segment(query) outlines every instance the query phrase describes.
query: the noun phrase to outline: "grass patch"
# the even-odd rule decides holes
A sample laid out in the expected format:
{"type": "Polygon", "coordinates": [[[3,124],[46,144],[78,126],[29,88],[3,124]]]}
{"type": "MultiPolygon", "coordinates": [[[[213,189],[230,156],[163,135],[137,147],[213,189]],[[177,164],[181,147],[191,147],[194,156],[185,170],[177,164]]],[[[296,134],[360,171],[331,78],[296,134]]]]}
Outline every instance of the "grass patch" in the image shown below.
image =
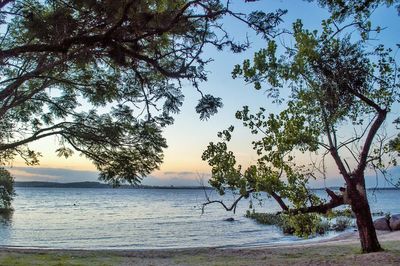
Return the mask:
{"type": "Polygon", "coordinates": [[[217,249],[213,248],[207,249],[171,250],[166,251],[161,250],[137,251],[112,251],[108,252],[100,251],[17,251],[0,250],[0,265],[51,265],[93,265],[95,266],[104,265],[210,265],[214,266],[223,265],[235,266],[240,265],[354,265],[400,265],[400,241],[390,241],[381,243],[385,252],[365,254],[361,254],[359,243],[355,244],[320,246],[315,245],[303,247],[299,246],[250,249],[217,249]]]}
{"type": "Polygon", "coordinates": [[[293,247],[280,247],[252,250],[222,250],[209,253],[205,252],[198,253],[194,255],[186,254],[182,256],[175,256],[174,263],[178,265],[271,265],[362,265],[400,265],[400,241],[387,242],[383,245],[386,250],[382,252],[366,254],[361,254],[360,245],[354,244],[323,246],[293,247]]]}
{"type": "Polygon", "coordinates": [[[202,255],[197,255],[193,256],[189,255],[183,256],[176,256],[173,261],[174,261],[174,264],[179,265],[207,265],[211,266],[228,265],[230,266],[249,265],[250,261],[246,258],[242,258],[235,256],[229,256],[225,255],[213,257],[211,258],[205,254],[200,254],[202,255]]]}
{"type": "Polygon", "coordinates": [[[54,252],[48,253],[42,251],[39,253],[32,253],[10,252],[2,252],[0,256],[0,265],[13,265],[17,266],[34,265],[46,265],[51,266],[72,265],[76,266],[81,265],[105,266],[112,265],[118,265],[122,258],[115,256],[106,256],[96,253],[88,255],[86,254],[82,255],[72,254],[59,254],[54,252]]]}

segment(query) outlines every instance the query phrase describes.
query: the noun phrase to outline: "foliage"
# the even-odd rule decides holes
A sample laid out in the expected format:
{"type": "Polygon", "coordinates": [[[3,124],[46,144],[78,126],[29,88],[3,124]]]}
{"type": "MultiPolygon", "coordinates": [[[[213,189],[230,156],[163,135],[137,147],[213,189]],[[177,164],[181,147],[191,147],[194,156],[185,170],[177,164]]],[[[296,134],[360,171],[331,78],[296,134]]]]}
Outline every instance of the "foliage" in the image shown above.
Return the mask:
{"type": "Polygon", "coordinates": [[[125,180],[135,185],[146,175],[159,166],[163,160],[163,149],[168,146],[161,133],[164,127],[173,123],[173,115],[179,112],[184,100],[182,89],[183,84],[191,84],[200,92],[200,99],[196,109],[202,119],[207,119],[222,106],[221,99],[201,92],[199,84],[207,79],[205,67],[210,60],[201,55],[205,46],[213,46],[218,49],[229,48],[234,52],[240,52],[247,48],[248,43],[234,43],[219,21],[226,14],[239,19],[267,39],[277,33],[276,27],[285,11],[244,15],[231,11],[227,2],[210,0],[180,1],[130,0],[111,1],[53,0],[46,1],[32,0],[11,1],[2,1],[0,5],[0,23],[3,29],[0,40],[0,165],[20,155],[29,165],[38,164],[41,154],[29,148],[28,143],[51,136],[57,136],[58,146],[55,151],[59,156],[70,157],[75,150],[90,159],[101,173],[100,178],[116,185],[125,180]]]}
{"type": "Polygon", "coordinates": [[[328,222],[324,220],[319,216],[315,214],[305,214],[289,215],[281,213],[259,213],[254,211],[246,211],[246,217],[252,219],[261,224],[270,225],[274,225],[280,228],[284,234],[293,234],[300,237],[308,237],[317,234],[323,234],[327,232],[330,228],[328,222]]]}
{"type": "Polygon", "coordinates": [[[330,210],[327,214],[326,216],[331,219],[331,218],[344,217],[351,218],[355,218],[354,214],[353,213],[350,208],[344,208],[346,209],[334,210],[330,210]]]}
{"type": "Polygon", "coordinates": [[[351,21],[350,25],[355,27],[360,33],[362,38],[366,39],[370,38],[371,33],[380,33],[383,29],[379,26],[374,26],[370,19],[375,10],[382,6],[386,8],[394,6],[397,10],[397,12],[400,16],[400,0],[360,0],[356,1],[348,0],[306,0],[312,2],[317,2],[321,6],[327,8],[332,14],[330,19],[340,22],[351,21]]]}
{"type": "Polygon", "coordinates": [[[5,169],[1,167],[0,168],[0,213],[6,212],[12,209],[11,206],[12,201],[14,196],[15,196],[14,185],[14,179],[9,172],[5,169]]]}
{"type": "MultiPolygon", "coordinates": [[[[372,12],[382,5],[386,5],[388,7],[394,5],[397,9],[400,15],[400,0],[361,0],[357,1],[347,0],[316,0],[320,5],[324,7],[328,7],[331,13],[333,18],[343,20],[350,16],[355,16],[358,22],[366,21],[370,16],[372,12]]],[[[310,1],[316,1],[314,0],[307,0],[310,1]]]]}
{"type": "Polygon", "coordinates": [[[308,213],[304,214],[300,213],[301,214],[291,215],[284,215],[284,220],[288,225],[288,226],[293,228],[294,232],[295,235],[301,237],[308,237],[316,234],[317,233],[321,234],[325,233],[325,223],[322,223],[322,219],[321,218],[318,214],[308,213]]]}
{"type": "Polygon", "coordinates": [[[261,224],[270,225],[276,225],[278,226],[282,224],[282,217],[280,214],[272,213],[263,213],[255,212],[254,208],[252,211],[248,210],[247,209],[245,217],[248,218],[253,219],[259,223],[261,224]]]}
{"type": "MultiPolygon", "coordinates": [[[[339,231],[343,231],[352,226],[353,226],[353,217],[339,215],[336,218],[329,216],[325,218],[318,214],[305,214],[289,215],[281,213],[262,213],[256,212],[253,208],[253,211],[247,210],[245,217],[255,220],[258,223],[268,225],[272,225],[276,226],[280,228],[284,234],[292,234],[296,235],[300,237],[308,237],[317,234],[324,234],[330,230],[339,231]],[[334,218],[334,222],[330,224],[330,219],[334,218]]],[[[342,212],[347,215],[347,212],[342,212]]]]}

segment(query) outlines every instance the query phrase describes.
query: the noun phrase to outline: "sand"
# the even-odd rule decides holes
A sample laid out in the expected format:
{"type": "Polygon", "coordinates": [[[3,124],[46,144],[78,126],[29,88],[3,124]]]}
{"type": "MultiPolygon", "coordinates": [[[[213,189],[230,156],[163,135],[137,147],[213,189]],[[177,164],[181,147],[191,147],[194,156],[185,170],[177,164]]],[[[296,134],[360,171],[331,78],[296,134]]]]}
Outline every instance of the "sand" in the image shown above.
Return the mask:
{"type": "Polygon", "coordinates": [[[105,250],[99,251],[77,250],[52,250],[30,249],[0,248],[0,265],[290,265],[400,265],[400,231],[392,232],[378,231],[378,237],[386,251],[361,255],[359,241],[357,232],[345,233],[333,238],[319,241],[276,245],[246,248],[200,248],[178,249],[148,250],[121,250],[115,251],[105,250]]]}

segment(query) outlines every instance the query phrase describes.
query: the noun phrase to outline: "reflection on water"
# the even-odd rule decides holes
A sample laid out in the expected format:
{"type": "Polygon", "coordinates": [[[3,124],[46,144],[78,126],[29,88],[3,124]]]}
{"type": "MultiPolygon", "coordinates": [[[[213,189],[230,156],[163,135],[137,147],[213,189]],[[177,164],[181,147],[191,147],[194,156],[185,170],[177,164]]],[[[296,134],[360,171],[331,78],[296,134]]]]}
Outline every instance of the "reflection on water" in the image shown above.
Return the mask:
{"type": "MultiPolygon", "coordinates": [[[[8,217],[0,218],[0,245],[50,248],[121,249],[166,248],[216,246],[256,245],[289,241],[299,241],[297,237],[283,235],[280,230],[272,226],[260,225],[243,216],[249,205],[246,201],[240,202],[236,214],[227,213],[218,205],[210,205],[205,209],[205,213],[201,215],[201,204],[205,201],[203,190],[181,189],[65,189],[37,188],[17,188],[18,195],[13,204],[15,211],[8,217]],[[235,222],[228,222],[223,220],[234,216],[235,222]]],[[[399,212],[400,200],[399,191],[385,191],[376,193],[375,200],[371,200],[371,206],[374,211],[378,210],[394,213],[399,212]]],[[[257,211],[274,212],[279,210],[279,206],[271,199],[264,197],[262,206],[256,206],[257,211]]]]}
{"type": "Polygon", "coordinates": [[[13,210],[9,210],[5,211],[1,210],[3,211],[0,211],[0,237],[4,243],[3,245],[9,245],[9,243],[8,241],[11,237],[12,220],[13,214],[13,210]]]}
{"type": "Polygon", "coordinates": [[[13,209],[9,210],[2,210],[1,208],[0,213],[0,224],[3,226],[10,226],[12,221],[13,211],[14,213],[13,209]]]}

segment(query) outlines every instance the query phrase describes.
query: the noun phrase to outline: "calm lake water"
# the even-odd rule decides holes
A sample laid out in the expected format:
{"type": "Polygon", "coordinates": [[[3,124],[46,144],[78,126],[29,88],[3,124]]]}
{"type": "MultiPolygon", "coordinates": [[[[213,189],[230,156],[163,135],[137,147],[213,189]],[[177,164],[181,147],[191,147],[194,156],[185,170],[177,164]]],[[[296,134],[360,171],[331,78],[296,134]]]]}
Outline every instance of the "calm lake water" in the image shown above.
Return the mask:
{"type": "MultiPolygon", "coordinates": [[[[226,212],[221,206],[216,204],[207,206],[203,215],[201,211],[201,205],[205,200],[203,190],[187,189],[97,189],[27,188],[17,188],[17,196],[13,204],[15,211],[10,220],[0,219],[0,245],[25,247],[88,249],[144,249],[223,246],[248,246],[263,245],[304,240],[291,236],[285,236],[276,227],[257,224],[253,221],[244,217],[245,213],[249,206],[249,202],[244,200],[239,204],[236,213],[226,212]],[[234,222],[223,221],[230,217],[234,217],[234,222]]],[[[400,213],[400,190],[383,190],[370,193],[370,201],[373,211],[400,213]]],[[[260,206],[254,200],[254,205],[257,211],[279,211],[278,207],[273,200],[265,198],[260,206]]],[[[226,196],[224,200],[228,202],[232,202],[232,196],[226,196]]],[[[218,198],[214,191],[211,196],[218,198]]],[[[333,237],[331,234],[323,237],[333,237]]]]}

